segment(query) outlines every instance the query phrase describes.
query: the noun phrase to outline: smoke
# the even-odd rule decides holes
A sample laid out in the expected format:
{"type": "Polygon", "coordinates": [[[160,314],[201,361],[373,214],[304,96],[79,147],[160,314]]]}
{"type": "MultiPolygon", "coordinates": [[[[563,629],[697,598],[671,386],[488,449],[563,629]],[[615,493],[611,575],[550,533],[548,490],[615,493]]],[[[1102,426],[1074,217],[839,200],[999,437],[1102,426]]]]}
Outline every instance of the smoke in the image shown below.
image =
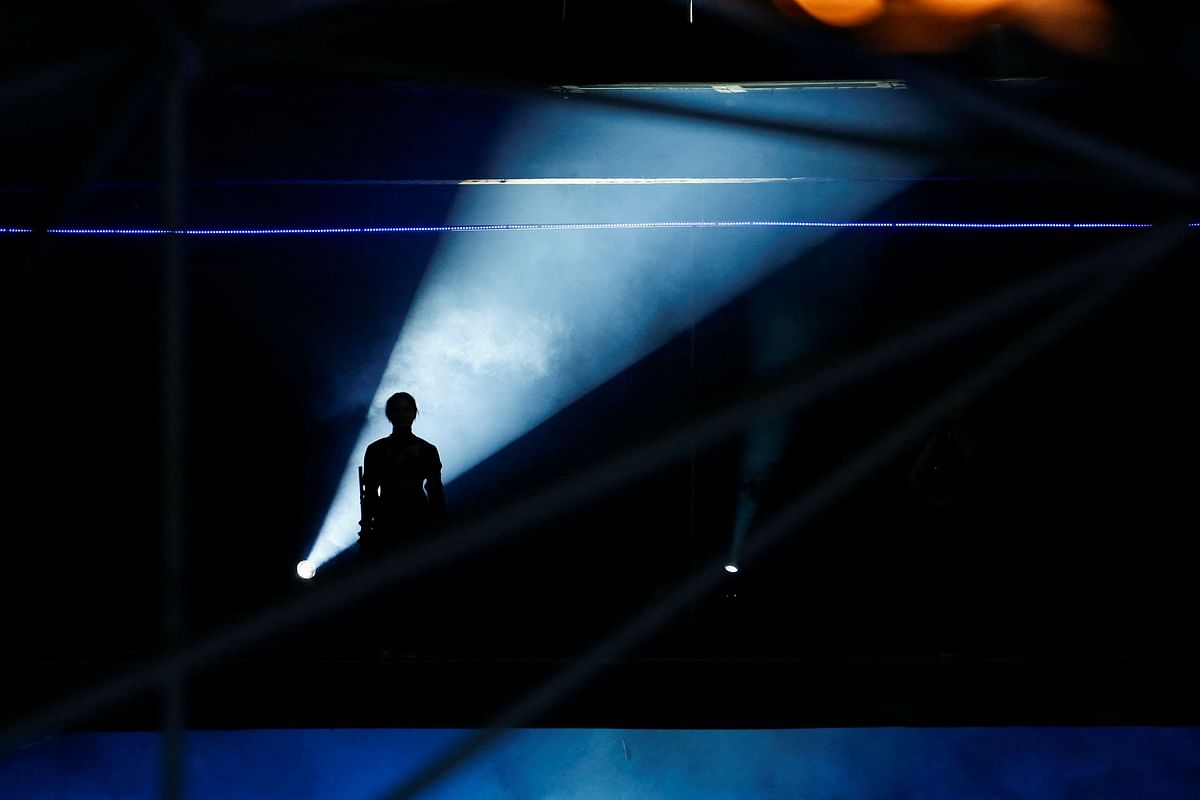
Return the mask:
{"type": "MultiPolygon", "coordinates": [[[[358,520],[356,467],[367,444],[390,431],[381,414],[386,397],[399,390],[414,394],[421,412],[413,431],[439,448],[446,481],[451,481],[751,287],[776,269],[835,233],[833,228],[694,229],[634,227],[598,230],[552,229],[467,232],[443,236],[401,331],[331,509],[309,558],[320,564],[354,542],[358,520]]],[[[787,176],[814,170],[872,176],[899,170],[919,175],[931,167],[904,157],[845,147],[816,146],[796,138],[596,108],[535,105],[509,117],[509,128],[498,137],[491,169],[498,175],[576,176],[581,163],[603,175],[724,176],[738,166],[787,176]]],[[[860,181],[706,186],[665,182],[636,185],[484,185],[462,189],[447,222],[452,225],[684,222],[710,220],[855,220],[892,195],[904,184],[864,179],[860,181]]],[[[928,114],[898,92],[883,91],[825,105],[813,94],[758,99],[781,115],[796,115],[801,108],[824,117],[875,119],[878,112],[929,126],[928,114]]],[[[692,102],[723,97],[693,92],[692,102]]]]}

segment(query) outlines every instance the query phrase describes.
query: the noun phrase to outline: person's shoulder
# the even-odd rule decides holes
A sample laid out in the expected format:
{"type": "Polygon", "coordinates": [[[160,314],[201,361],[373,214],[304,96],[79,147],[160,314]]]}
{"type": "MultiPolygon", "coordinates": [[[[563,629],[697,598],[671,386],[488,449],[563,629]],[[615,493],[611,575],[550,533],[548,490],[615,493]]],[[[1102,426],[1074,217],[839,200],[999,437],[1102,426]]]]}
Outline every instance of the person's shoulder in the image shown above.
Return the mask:
{"type": "Polygon", "coordinates": [[[384,437],[371,442],[367,445],[366,450],[367,452],[378,451],[383,449],[387,446],[389,439],[388,437],[384,437]]]}
{"type": "Polygon", "coordinates": [[[429,462],[436,462],[440,466],[440,455],[436,446],[426,440],[414,436],[421,452],[421,458],[429,462]]]}

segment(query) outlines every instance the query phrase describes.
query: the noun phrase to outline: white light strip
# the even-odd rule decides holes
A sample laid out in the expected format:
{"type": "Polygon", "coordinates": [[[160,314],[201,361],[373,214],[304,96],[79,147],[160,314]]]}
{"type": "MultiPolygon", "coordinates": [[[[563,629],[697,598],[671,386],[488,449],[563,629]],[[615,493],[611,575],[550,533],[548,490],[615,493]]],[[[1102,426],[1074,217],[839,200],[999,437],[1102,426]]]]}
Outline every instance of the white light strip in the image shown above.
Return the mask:
{"type": "MultiPolygon", "coordinates": [[[[290,179],[256,178],[223,179],[189,182],[188,187],[200,189],[223,188],[319,187],[433,187],[510,186],[586,186],[737,185],[816,183],[902,183],[969,182],[987,179],[975,175],[887,176],[806,175],[800,176],[653,177],[557,177],[425,178],[316,178],[290,179]]],[[[88,186],[90,191],[155,190],[159,184],[151,182],[135,183],[96,183],[88,186]]],[[[26,186],[0,186],[0,193],[25,193],[42,191],[47,187],[26,186]]],[[[1018,176],[1004,180],[1028,180],[1028,177],[1018,176]]]]}
{"type": "Polygon", "coordinates": [[[643,92],[698,91],[720,91],[734,85],[745,91],[784,91],[799,90],[803,91],[822,90],[843,91],[847,89],[906,89],[907,85],[905,81],[897,79],[889,80],[844,80],[810,81],[746,82],[736,84],[684,83],[563,85],[553,88],[570,93],[597,92],[611,93],[629,91],[643,92]]]}
{"type": "Polygon", "coordinates": [[[714,185],[822,182],[872,179],[797,176],[797,177],[662,177],[655,178],[635,177],[494,178],[467,179],[454,181],[404,181],[416,185],[447,185],[470,186],[494,185],[583,186],[608,185],[714,185]]]}

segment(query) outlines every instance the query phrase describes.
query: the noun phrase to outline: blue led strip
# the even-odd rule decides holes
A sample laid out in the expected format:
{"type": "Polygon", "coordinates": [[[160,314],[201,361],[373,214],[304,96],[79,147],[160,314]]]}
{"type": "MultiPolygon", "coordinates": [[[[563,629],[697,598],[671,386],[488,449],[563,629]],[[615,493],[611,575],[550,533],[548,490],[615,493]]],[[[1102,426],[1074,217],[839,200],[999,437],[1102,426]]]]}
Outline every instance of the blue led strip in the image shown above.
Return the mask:
{"type": "MultiPolygon", "coordinates": [[[[615,222],[579,223],[530,223],[478,225],[359,227],[171,229],[139,228],[50,228],[45,233],[60,235],[127,236],[144,236],[178,234],[194,236],[307,235],[330,234],[373,234],[377,233],[414,234],[506,231],[539,231],[662,229],[784,228],[1003,229],[1116,229],[1153,227],[1152,223],[1104,222],[1087,223],[1063,222],[988,223],[984,222],[882,222],[860,221],[746,221],[615,222]]],[[[32,228],[0,228],[0,234],[34,233],[32,228]]],[[[1200,227],[1200,223],[1189,223],[1188,227],[1200,227]]]]}

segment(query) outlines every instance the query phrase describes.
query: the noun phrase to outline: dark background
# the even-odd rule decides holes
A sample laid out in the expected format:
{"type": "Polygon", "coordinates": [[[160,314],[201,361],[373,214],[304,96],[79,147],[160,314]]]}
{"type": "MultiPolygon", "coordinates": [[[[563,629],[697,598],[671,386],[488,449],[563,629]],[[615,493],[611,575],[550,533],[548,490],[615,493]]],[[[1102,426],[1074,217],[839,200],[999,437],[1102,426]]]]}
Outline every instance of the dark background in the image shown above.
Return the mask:
{"type": "MultiPolygon", "coordinates": [[[[541,720],[547,724],[712,727],[885,724],[1196,724],[1192,461],[1196,441],[1190,316],[1197,245],[1193,237],[1085,324],[971,405],[989,453],[1012,467],[1013,483],[1001,498],[946,513],[923,506],[906,484],[920,441],[766,557],[691,604],[686,613],[541,720]]],[[[173,62],[189,69],[184,207],[189,225],[373,224],[371,210],[386,206],[411,225],[441,222],[454,188],[294,187],[222,181],[479,177],[483,140],[504,114],[508,90],[599,83],[875,80],[863,62],[760,37],[702,13],[689,25],[682,5],[591,1],[562,3],[323,3],[302,14],[282,3],[106,7],[60,2],[3,11],[1,226],[161,226],[161,90],[173,62]]],[[[5,719],[129,667],[163,647],[162,239],[25,236],[0,237],[6,457],[5,719]]],[[[735,437],[548,521],[518,540],[422,577],[386,605],[373,600],[206,665],[190,682],[192,724],[209,727],[475,725],[728,547],[743,442],[735,437]]],[[[291,572],[312,539],[436,238],[430,235],[188,239],[185,340],[186,630],[194,640],[256,609],[321,589],[291,572]]],[[[607,454],[755,389],[750,321],[764,298],[807,292],[846,259],[872,260],[871,278],[831,302],[822,351],[804,368],[817,370],[1013,280],[1137,235],[1115,232],[887,230],[844,233],[663,347],[448,487],[454,520],[475,520],[607,454]]],[[[897,63],[929,68],[1194,175],[1195,20],[1162,17],[1119,4],[1120,48],[1107,60],[1070,57],[1011,30],[989,32],[967,51],[897,63]]],[[[1165,192],[975,124],[970,147],[945,170],[972,180],[918,183],[878,213],[884,219],[1197,221],[1194,195],[1165,192]]],[[[1051,302],[805,410],[762,494],[763,514],[784,506],[951,380],[1053,311],[1051,302]]],[[[100,727],[154,727],[154,696],[75,723],[100,727]]],[[[334,578],[354,566],[341,558],[327,571],[334,578]]]]}

